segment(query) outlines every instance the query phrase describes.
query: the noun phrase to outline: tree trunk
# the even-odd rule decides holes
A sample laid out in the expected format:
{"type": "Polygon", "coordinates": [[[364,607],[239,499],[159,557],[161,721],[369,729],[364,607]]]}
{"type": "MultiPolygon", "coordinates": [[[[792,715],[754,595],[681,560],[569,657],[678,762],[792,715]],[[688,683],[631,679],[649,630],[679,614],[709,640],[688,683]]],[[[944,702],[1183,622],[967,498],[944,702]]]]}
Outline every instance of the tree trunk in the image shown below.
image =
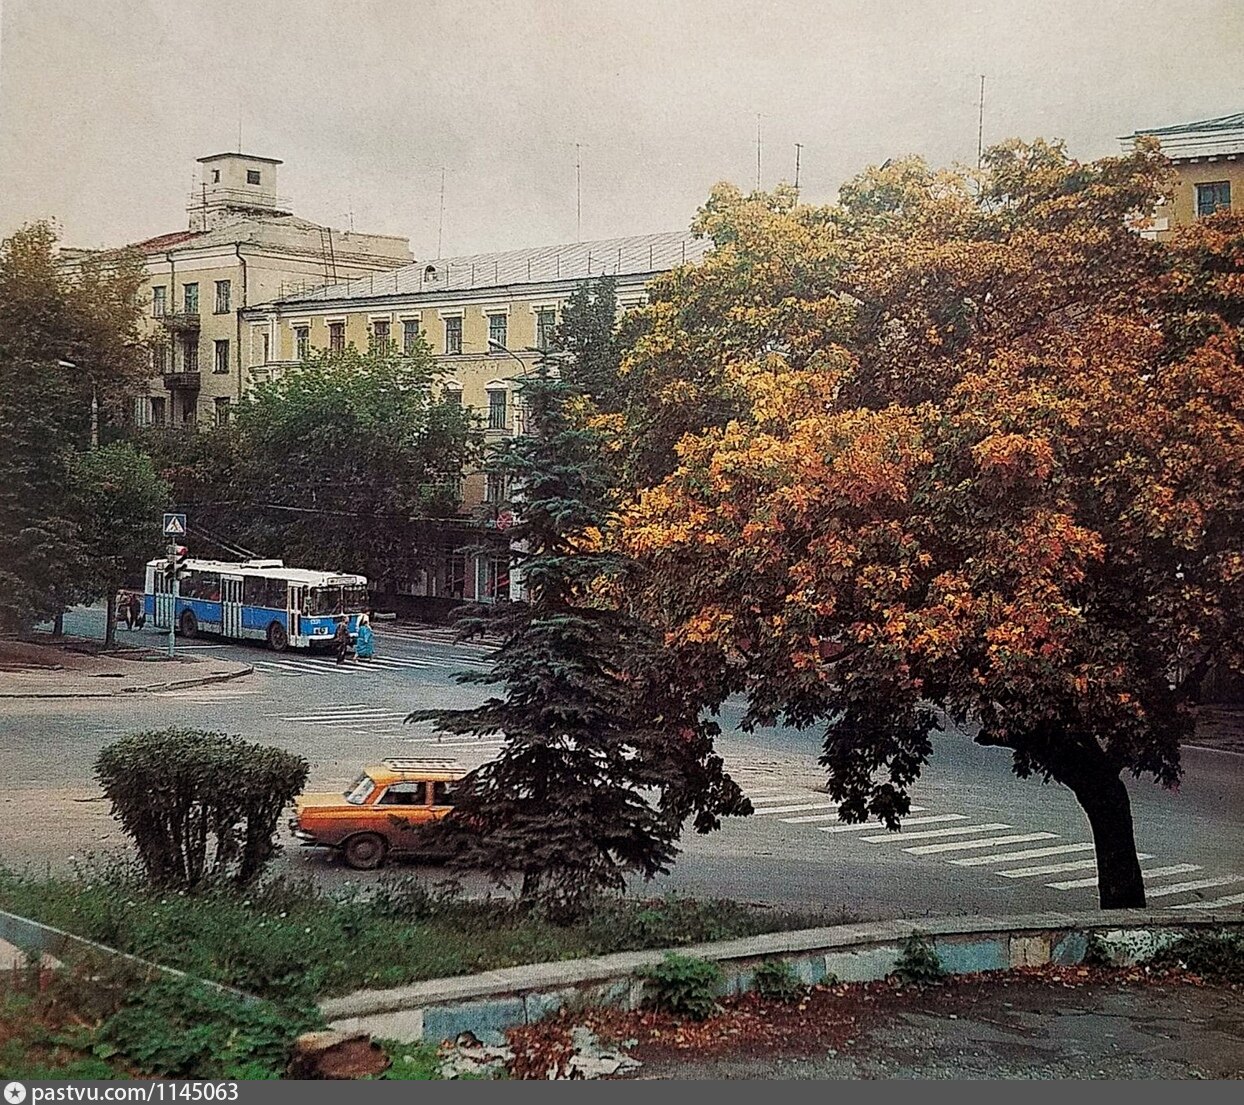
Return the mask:
{"type": "Polygon", "coordinates": [[[1097,865],[1100,908],[1105,909],[1142,908],[1146,905],[1144,885],[1135,843],[1129,795],[1119,774],[1100,753],[1080,759],[1073,778],[1060,778],[1073,792],[1086,815],[1093,834],[1097,865]]]}
{"type": "Polygon", "coordinates": [[[116,593],[113,589],[107,598],[105,637],[105,648],[111,647],[115,643],[116,623],[117,612],[116,607],[116,593]]]}

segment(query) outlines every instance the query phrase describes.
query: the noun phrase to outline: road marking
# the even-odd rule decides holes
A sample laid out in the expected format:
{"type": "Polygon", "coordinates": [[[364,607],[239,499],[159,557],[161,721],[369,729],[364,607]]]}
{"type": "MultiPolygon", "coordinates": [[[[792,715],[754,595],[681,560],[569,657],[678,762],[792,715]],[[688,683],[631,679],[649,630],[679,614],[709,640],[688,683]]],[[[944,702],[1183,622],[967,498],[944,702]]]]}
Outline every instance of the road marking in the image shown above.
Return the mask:
{"type": "Polygon", "coordinates": [[[1182,903],[1167,908],[1173,909],[1207,909],[1240,904],[1244,904],[1244,894],[1239,894],[1208,901],[1200,901],[1189,903],[1182,903]]]}
{"type": "MultiPolygon", "coordinates": [[[[1032,877],[1095,868],[1097,863],[1096,857],[1056,864],[1052,864],[1015,869],[995,872],[1001,876],[1011,878],[1019,878],[1032,877]]],[[[1138,859],[1148,859],[1153,858],[1151,854],[1138,854],[1138,859]]],[[[1091,882],[1095,883],[1095,877],[1091,882]]]]}
{"type": "MultiPolygon", "coordinates": [[[[782,822],[788,824],[798,824],[813,823],[823,821],[840,821],[838,813],[823,814],[825,813],[791,818],[781,818],[782,822]]],[[[875,826],[878,822],[864,822],[847,826],[852,830],[865,829],[875,826]]],[[[914,824],[929,820],[928,818],[906,818],[903,824],[914,824]]],[[[925,807],[914,805],[909,808],[911,812],[923,811],[925,807]]],[[[949,815],[949,819],[962,819],[963,815],[949,815]]]]}
{"type": "Polygon", "coordinates": [[[838,802],[816,802],[772,807],[758,807],[753,810],[755,815],[767,815],[787,813],[793,813],[814,810],[832,809],[837,807],[838,802]]]}
{"type": "Polygon", "coordinates": [[[956,859],[949,860],[952,864],[964,866],[978,866],[1071,853],[1093,851],[1095,846],[1091,843],[1068,844],[993,855],[956,859]]]}
{"type": "Polygon", "coordinates": [[[1237,883],[1244,880],[1244,876],[1232,875],[1223,877],[1205,879],[1156,888],[1151,890],[1146,889],[1147,898],[1160,897],[1237,883]]]}
{"type": "MultiPolygon", "coordinates": [[[[1188,873],[1202,869],[1199,865],[1189,864],[1180,864],[1141,872],[1143,878],[1158,877],[1176,874],[1188,873]]],[[[1063,890],[1091,887],[1097,887],[1099,878],[1095,875],[1093,877],[1045,884],[1052,888],[1063,890]]],[[[1138,858],[1153,858],[1148,856],[1138,856],[1138,858]]]]}
{"type": "Polygon", "coordinates": [[[1054,838],[1057,834],[1048,832],[1027,833],[979,841],[943,843],[905,849],[909,854],[918,855],[932,854],[956,850],[967,850],[994,847],[999,845],[1054,838]]]}
{"type": "MultiPolygon", "coordinates": [[[[829,833],[842,833],[873,829],[878,827],[878,822],[866,822],[855,824],[842,824],[830,826],[818,826],[818,831],[829,833]]],[[[966,815],[951,814],[947,815],[936,815],[924,817],[910,818],[903,821],[903,826],[966,820],[966,815]]],[[[811,820],[811,818],[798,818],[790,820],[797,822],[811,820]]]]}
{"type": "Polygon", "coordinates": [[[1013,827],[1008,824],[996,823],[991,823],[951,828],[919,831],[914,833],[896,832],[888,832],[882,835],[861,838],[866,842],[873,843],[882,843],[918,839],[965,835],[1007,829],[1013,827]]]}
{"type": "Polygon", "coordinates": [[[357,725],[361,723],[400,722],[404,720],[406,713],[398,711],[381,710],[379,711],[355,711],[298,716],[281,716],[280,720],[286,722],[325,725],[339,724],[346,726],[357,725]]]}

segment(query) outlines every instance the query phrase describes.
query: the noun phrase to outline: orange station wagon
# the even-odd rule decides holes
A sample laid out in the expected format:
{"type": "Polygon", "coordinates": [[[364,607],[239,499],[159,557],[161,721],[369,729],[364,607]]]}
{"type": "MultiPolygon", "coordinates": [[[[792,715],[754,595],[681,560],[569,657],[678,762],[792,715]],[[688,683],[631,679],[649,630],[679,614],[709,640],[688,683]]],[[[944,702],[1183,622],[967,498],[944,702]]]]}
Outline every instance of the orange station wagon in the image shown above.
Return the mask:
{"type": "Polygon", "coordinates": [[[448,814],[453,808],[453,786],[465,776],[467,770],[453,759],[393,758],[369,767],[342,793],[308,793],[295,799],[295,816],[288,827],[304,846],[340,848],[348,866],[364,871],[379,867],[390,853],[416,854],[423,852],[422,829],[448,814]]]}

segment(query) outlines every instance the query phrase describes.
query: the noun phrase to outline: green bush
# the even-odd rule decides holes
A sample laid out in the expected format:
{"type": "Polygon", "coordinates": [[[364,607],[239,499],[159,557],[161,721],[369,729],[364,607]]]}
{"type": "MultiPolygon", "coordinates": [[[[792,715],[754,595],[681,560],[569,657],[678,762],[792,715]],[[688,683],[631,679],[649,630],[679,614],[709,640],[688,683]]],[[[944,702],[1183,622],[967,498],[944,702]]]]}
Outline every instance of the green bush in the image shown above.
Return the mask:
{"type": "Polygon", "coordinates": [[[927,984],[940,982],[945,978],[947,973],[926,934],[916,932],[908,936],[891,976],[906,984],[927,984]]]}
{"type": "Polygon", "coordinates": [[[266,1002],[245,1001],[191,979],[162,979],[139,989],[97,1030],[94,1054],[101,1059],[120,1059],[140,1072],[164,1077],[247,1079],[280,1077],[287,1064],[291,1046],[297,1035],[321,1024],[314,1011],[279,1008],[266,1002]]]}
{"type": "Polygon", "coordinates": [[[130,735],[100,750],[94,773],[125,831],[133,841],[148,879],[158,887],[191,889],[227,879],[243,886],[254,880],[278,850],[276,831],[281,812],[306,784],[308,761],[284,750],[247,742],[236,736],[193,729],[171,728],[130,735]]]}
{"type": "Polygon", "coordinates": [[[1161,967],[1175,967],[1195,974],[1208,981],[1235,984],[1244,983],[1244,936],[1237,932],[1217,930],[1194,933],[1182,936],[1174,944],[1155,955],[1151,965],[1161,967]]]}
{"type": "Polygon", "coordinates": [[[654,1007],[666,1012],[694,1020],[704,1020],[717,1009],[716,991],[722,980],[721,968],[714,962],[669,952],[661,963],[645,972],[649,988],[649,1000],[654,1007]]]}
{"type": "Polygon", "coordinates": [[[789,962],[776,958],[770,958],[758,965],[753,974],[753,989],[764,998],[782,1001],[793,1001],[806,994],[806,989],[795,970],[789,962]]]}
{"type": "Polygon", "coordinates": [[[379,1076],[381,1080],[440,1080],[440,1060],[436,1046],[427,1042],[409,1043],[387,1040],[378,1040],[377,1042],[391,1058],[391,1065],[379,1076]]]}

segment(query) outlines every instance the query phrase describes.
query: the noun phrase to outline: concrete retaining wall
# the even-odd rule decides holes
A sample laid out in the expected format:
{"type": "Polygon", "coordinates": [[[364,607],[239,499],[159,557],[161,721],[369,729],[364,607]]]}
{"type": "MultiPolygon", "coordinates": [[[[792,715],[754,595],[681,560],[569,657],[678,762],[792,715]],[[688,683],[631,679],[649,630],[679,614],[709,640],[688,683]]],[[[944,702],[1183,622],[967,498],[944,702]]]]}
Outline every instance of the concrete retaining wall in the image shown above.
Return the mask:
{"type": "MultiPolygon", "coordinates": [[[[787,960],[807,985],[832,977],[844,983],[881,980],[891,973],[907,939],[916,932],[927,934],[947,972],[965,974],[1044,964],[1074,965],[1083,961],[1092,935],[1118,965],[1144,961],[1182,934],[1199,928],[1244,927],[1243,916],[1185,911],[1181,915],[1146,910],[1098,912],[1074,915],[1049,913],[1007,919],[984,917],[882,922],[779,933],[675,949],[680,954],[718,961],[723,971],[723,995],[749,990],[756,965],[771,957],[787,960]]],[[[517,967],[457,978],[435,980],[387,990],[366,990],[322,1002],[320,1008],[332,1028],[410,1042],[426,1039],[438,1042],[469,1030],[485,1042],[512,1027],[540,1020],[559,1009],[601,1005],[635,1009],[644,998],[644,970],[659,963],[667,951],[655,950],[517,967]]]]}

